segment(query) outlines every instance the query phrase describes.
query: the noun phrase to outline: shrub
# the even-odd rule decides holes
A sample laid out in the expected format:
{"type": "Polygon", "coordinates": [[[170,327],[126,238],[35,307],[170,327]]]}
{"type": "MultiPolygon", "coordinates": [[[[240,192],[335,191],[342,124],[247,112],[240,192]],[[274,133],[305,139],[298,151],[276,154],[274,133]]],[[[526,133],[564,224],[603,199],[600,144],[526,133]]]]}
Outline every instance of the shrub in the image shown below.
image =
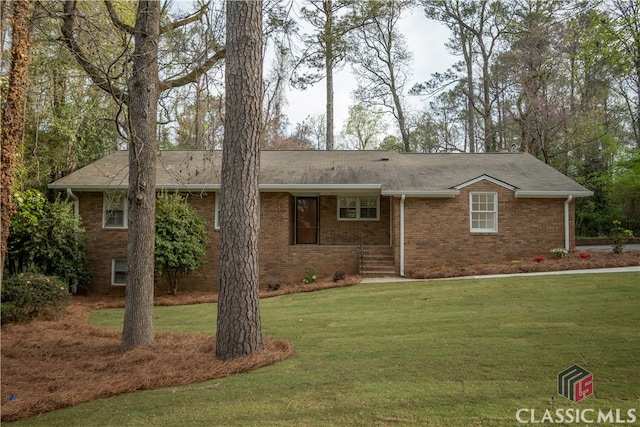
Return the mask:
{"type": "Polygon", "coordinates": [[[566,249],[564,248],[554,248],[549,251],[557,258],[562,258],[566,256],[568,253],[566,249]]]}
{"type": "Polygon", "coordinates": [[[282,284],[280,283],[282,282],[277,282],[275,283],[267,284],[267,290],[270,291],[276,291],[280,289],[282,284]]]}
{"type": "Polygon", "coordinates": [[[41,317],[52,317],[56,315],[69,304],[70,298],[67,285],[58,278],[32,273],[15,275],[4,281],[1,295],[2,303],[1,320],[2,324],[26,322],[41,317]]]}
{"type": "Polygon", "coordinates": [[[582,259],[587,259],[591,257],[591,254],[586,252],[583,252],[579,254],[579,257],[582,259]]]}
{"type": "Polygon", "coordinates": [[[536,256],[534,259],[537,263],[541,262],[545,260],[544,256],[536,256]]]}
{"type": "Polygon", "coordinates": [[[318,278],[317,271],[315,268],[305,268],[304,272],[303,283],[305,284],[314,283],[316,282],[318,278]]]}
{"type": "Polygon", "coordinates": [[[13,275],[27,271],[41,273],[48,276],[57,276],[73,289],[82,288],[91,282],[91,274],[87,268],[86,245],[86,238],[70,203],[58,199],[51,204],[41,192],[34,189],[16,193],[14,199],[16,211],[11,220],[11,229],[8,239],[7,265],[9,273],[13,275]]]}
{"type": "Polygon", "coordinates": [[[190,273],[199,269],[204,263],[208,238],[205,222],[204,218],[191,206],[187,202],[186,198],[178,194],[171,194],[163,193],[157,198],[156,207],[155,254],[155,268],[159,275],[166,273],[169,280],[169,294],[177,294],[178,286],[181,275],[190,273]]]}
{"type": "Polygon", "coordinates": [[[611,233],[612,243],[612,247],[613,253],[618,254],[622,253],[624,249],[627,239],[633,238],[633,231],[623,228],[620,221],[615,220],[613,223],[613,227],[611,233]]]}
{"type": "Polygon", "coordinates": [[[333,276],[333,281],[334,283],[345,279],[346,275],[346,273],[342,271],[337,271],[339,272],[335,272],[333,276]]]}

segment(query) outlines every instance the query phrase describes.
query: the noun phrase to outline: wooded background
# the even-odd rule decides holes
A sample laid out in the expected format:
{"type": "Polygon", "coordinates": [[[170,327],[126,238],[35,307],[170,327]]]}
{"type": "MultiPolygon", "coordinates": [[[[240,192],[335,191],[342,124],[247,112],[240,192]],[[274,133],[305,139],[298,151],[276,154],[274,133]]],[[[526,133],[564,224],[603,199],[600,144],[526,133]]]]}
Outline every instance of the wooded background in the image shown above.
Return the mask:
{"type": "MultiPolygon", "coordinates": [[[[634,0],[582,1],[525,0],[503,1],[410,1],[272,1],[265,1],[263,9],[263,40],[269,61],[264,63],[262,149],[388,149],[417,152],[468,152],[527,151],[594,191],[594,197],[577,200],[577,236],[608,235],[615,219],[640,235],[640,6],[634,0]],[[425,53],[409,51],[399,23],[411,11],[424,17],[424,32],[438,20],[452,31],[446,46],[459,60],[458,64],[408,88],[413,57],[425,53]],[[287,117],[287,94],[292,87],[300,89],[319,83],[327,87],[326,112],[292,124],[287,117]],[[341,129],[334,124],[332,93],[336,70],[351,66],[358,77],[347,120],[341,129]]],[[[129,28],[135,24],[136,2],[114,1],[78,1],[74,34],[104,85],[113,89],[109,94],[83,69],[65,41],[63,30],[66,1],[29,1],[28,25],[23,29],[32,40],[27,54],[30,62],[23,106],[25,128],[16,153],[15,190],[46,189],[47,184],[113,151],[128,148],[127,102],[113,95],[127,90],[130,83],[134,42],[129,28]],[[119,15],[119,25],[110,17],[119,15]]],[[[224,123],[224,57],[220,54],[209,68],[201,65],[225,48],[224,2],[162,2],[160,42],[158,46],[159,94],[157,121],[158,147],[164,149],[222,149],[224,123]],[[193,81],[179,86],[178,76],[191,74],[193,81]],[[169,27],[175,21],[186,25],[169,27]]],[[[0,84],[4,109],[9,86],[14,2],[2,0],[0,84]]]]}

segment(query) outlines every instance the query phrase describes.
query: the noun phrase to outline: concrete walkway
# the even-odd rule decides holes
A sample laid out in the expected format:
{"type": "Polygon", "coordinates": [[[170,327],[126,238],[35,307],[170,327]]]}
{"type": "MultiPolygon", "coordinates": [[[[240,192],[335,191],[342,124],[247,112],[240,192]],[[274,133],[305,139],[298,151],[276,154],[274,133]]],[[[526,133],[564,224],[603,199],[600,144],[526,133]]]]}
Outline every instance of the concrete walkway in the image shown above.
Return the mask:
{"type": "MultiPolygon", "coordinates": [[[[525,276],[561,275],[572,274],[586,274],[609,273],[631,272],[640,273],[640,266],[632,266],[628,267],[606,268],[562,271],[537,272],[525,273],[501,274],[473,276],[464,276],[445,278],[423,279],[413,279],[401,277],[363,278],[361,283],[379,283],[412,282],[417,282],[437,280],[449,280],[498,278],[525,276]]],[[[638,283],[640,286],[640,277],[638,283]]]]}
{"type": "MultiPolygon", "coordinates": [[[[576,249],[578,251],[612,251],[612,245],[594,245],[592,246],[577,246],[576,249]]],[[[640,244],[626,244],[624,250],[625,251],[640,251],[640,244]]]]}

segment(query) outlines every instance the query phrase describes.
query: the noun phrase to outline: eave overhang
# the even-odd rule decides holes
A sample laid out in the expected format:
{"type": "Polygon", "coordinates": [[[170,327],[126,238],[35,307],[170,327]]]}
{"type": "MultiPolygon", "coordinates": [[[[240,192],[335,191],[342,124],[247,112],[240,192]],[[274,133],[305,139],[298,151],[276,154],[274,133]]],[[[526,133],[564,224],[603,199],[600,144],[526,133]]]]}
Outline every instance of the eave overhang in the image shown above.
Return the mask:
{"type": "MultiPolygon", "coordinates": [[[[321,194],[361,194],[365,193],[380,194],[384,196],[404,197],[445,198],[451,198],[460,194],[460,190],[454,188],[450,189],[421,191],[415,190],[382,190],[382,184],[260,184],[259,189],[263,192],[288,192],[302,194],[308,193],[321,194]]],[[[68,189],[79,192],[87,192],[122,191],[127,190],[128,185],[124,183],[120,184],[61,184],[52,183],[47,187],[54,190],[64,190],[68,189]]],[[[546,198],[589,197],[593,195],[593,191],[543,191],[514,189],[515,198],[546,198]]],[[[157,184],[156,190],[176,190],[198,192],[211,192],[220,191],[220,184],[157,184]]]]}
{"type": "MultiPolygon", "coordinates": [[[[382,184],[267,184],[259,184],[259,190],[263,192],[282,192],[303,193],[307,192],[320,193],[361,193],[365,192],[372,193],[380,193],[382,184]]],[[[59,190],[71,189],[73,191],[83,191],[87,192],[92,191],[120,191],[128,189],[128,185],[124,183],[120,184],[59,184],[53,183],[48,186],[50,189],[59,190]]],[[[173,190],[204,191],[219,191],[221,187],[220,184],[156,184],[156,190],[173,190]]]]}
{"type": "Polygon", "coordinates": [[[515,198],[567,198],[570,196],[574,198],[581,197],[588,197],[593,196],[594,193],[591,191],[537,191],[519,190],[515,190],[515,198]]]}
{"type": "Polygon", "coordinates": [[[383,190],[380,195],[387,196],[401,197],[403,196],[407,197],[434,198],[452,198],[460,194],[460,191],[455,189],[447,189],[443,190],[437,190],[423,191],[409,190],[405,191],[401,190],[383,190]]]}

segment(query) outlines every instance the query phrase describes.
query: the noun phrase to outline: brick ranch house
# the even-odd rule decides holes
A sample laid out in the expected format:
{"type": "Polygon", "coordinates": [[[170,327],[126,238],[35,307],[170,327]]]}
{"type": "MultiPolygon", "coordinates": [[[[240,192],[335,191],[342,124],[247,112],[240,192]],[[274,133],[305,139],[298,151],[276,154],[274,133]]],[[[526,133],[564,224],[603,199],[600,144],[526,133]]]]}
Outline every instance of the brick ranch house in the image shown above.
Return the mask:
{"type": "MultiPolygon", "coordinates": [[[[261,156],[260,192],[260,287],[276,283],[301,282],[305,268],[315,268],[321,278],[339,272],[410,277],[413,271],[445,265],[522,259],[548,253],[551,248],[565,247],[568,251],[574,247],[574,198],[591,196],[592,192],[529,154],[523,153],[449,154],[418,154],[377,151],[262,151],[261,156]]],[[[90,239],[88,258],[94,279],[90,293],[123,293],[126,277],[128,152],[119,150],[51,184],[50,188],[67,192],[75,202],[75,208],[90,239]]],[[[157,156],[157,190],[176,190],[188,194],[188,200],[206,219],[210,239],[205,267],[198,273],[186,277],[181,289],[216,290],[218,282],[220,178],[222,152],[192,151],[160,151],[157,156]]]]}

